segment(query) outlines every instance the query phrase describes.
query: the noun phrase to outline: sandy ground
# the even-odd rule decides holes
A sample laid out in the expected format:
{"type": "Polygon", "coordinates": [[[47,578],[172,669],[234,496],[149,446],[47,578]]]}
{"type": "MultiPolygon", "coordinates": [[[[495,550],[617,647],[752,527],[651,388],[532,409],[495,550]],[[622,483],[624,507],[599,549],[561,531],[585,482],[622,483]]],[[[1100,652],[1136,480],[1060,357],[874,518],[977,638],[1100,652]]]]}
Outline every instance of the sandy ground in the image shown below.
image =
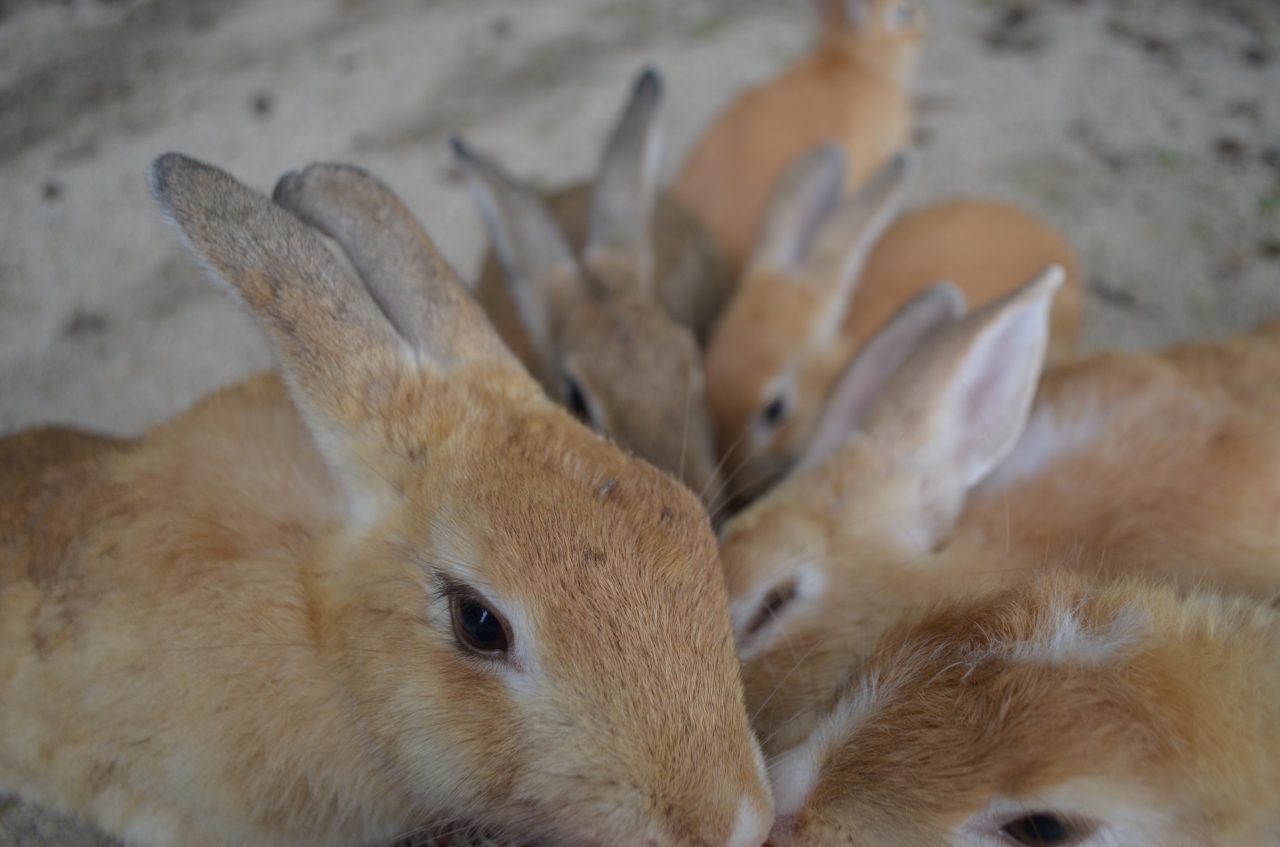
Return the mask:
{"type": "MultiPolygon", "coordinates": [[[[770,76],[807,44],[811,23],[801,4],[782,0],[392,0],[166,0],[46,2],[0,0],[0,433],[53,421],[114,433],[134,433],[177,413],[205,392],[272,364],[266,341],[249,319],[206,283],[153,208],[143,174],[156,154],[174,149],[208,160],[267,192],[281,172],[317,160],[349,160],[373,170],[397,190],[466,278],[477,268],[484,235],[444,143],[448,130],[460,130],[522,174],[550,187],[587,176],[632,74],[645,62],[656,62],[668,80],[666,173],[672,174],[702,125],[739,87],[770,76]]],[[[1085,346],[1142,348],[1233,331],[1280,312],[1280,4],[1272,0],[1036,0],[1024,3],[932,0],[934,26],[920,73],[918,137],[926,165],[915,203],[965,193],[1022,201],[1064,229],[1081,254],[1089,292],[1085,346]]],[[[0,797],[0,845],[109,844],[0,797]]]]}

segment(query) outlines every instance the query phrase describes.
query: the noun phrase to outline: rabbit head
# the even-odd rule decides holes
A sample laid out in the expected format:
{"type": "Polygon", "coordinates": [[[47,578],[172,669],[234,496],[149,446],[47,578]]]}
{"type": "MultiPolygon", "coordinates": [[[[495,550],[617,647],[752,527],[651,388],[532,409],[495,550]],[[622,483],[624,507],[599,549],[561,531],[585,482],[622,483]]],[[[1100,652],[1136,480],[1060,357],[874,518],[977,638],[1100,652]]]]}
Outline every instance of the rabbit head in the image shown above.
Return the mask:
{"type": "Polygon", "coordinates": [[[713,331],[706,353],[707,397],[728,487],[739,504],[757,496],[786,472],[809,437],[833,384],[855,349],[841,330],[853,292],[873,245],[895,215],[905,191],[919,167],[914,154],[906,152],[893,159],[855,195],[841,200],[846,158],[839,147],[827,144],[793,162],[777,185],[762,233],[737,293],[713,331]]]}
{"type": "Polygon", "coordinates": [[[517,312],[538,360],[535,370],[549,396],[560,401],[584,423],[640,457],[678,476],[715,509],[721,494],[706,408],[700,350],[690,330],[671,319],[655,290],[651,231],[659,148],[658,114],[662,90],[656,71],[642,73],[608,143],[592,195],[585,246],[580,261],[544,200],[535,192],[511,179],[493,162],[455,138],[454,149],[504,269],[517,312]]]}
{"type": "Polygon", "coordinates": [[[923,0],[819,0],[823,22],[822,46],[848,49],[871,59],[873,67],[901,81],[908,80],[913,70],[928,27],[928,16],[923,0]]]}
{"type": "Polygon", "coordinates": [[[1059,572],[984,597],[944,605],[901,622],[868,655],[851,663],[838,701],[805,742],[770,763],[780,811],[770,842],[780,847],[950,845],[957,847],[1098,847],[1116,845],[1240,847],[1276,843],[1280,833],[1280,779],[1274,766],[1279,715],[1275,652],[1280,622],[1271,606],[1202,592],[1183,593],[1166,584],[1059,572]]]}
{"type": "MultiPolygon", "coordinates": [[[[771,801],[745,715],[713,536],[701,505],[682,486],[592,434],[549,401],[509,353],[420,227],[388,189],[357,168],[320,164],[282,177],[272,202],[216,169],[172,153],[157,160],[150,172],[155,195],[195,253],[262,320],[281,353],[285,381],[341,496],[335,522],[298,566],[315,589],[305,617],[346,698],[338,713],[355,715],[380,763],[377,774],[408,796],[400,811],[434,826],[460,826],[510,840],[603,844],[755,847],[771,821],[771,801]],[[361,278],[355,282],[306,223],[336,240],[361,278]]],[[[361,782],[370,809],[390,801],[361,782]]]]}
{"type": "Polygon", "coordinates": [[[794,474],[725,525],[721,547],[739,652],[743,660],[748,705],[768,754],[787,749],[805,736],[833,692],[849,654],[864,655],[876,638],[912,604],[936,591],[950,597],[1001,580],[1001,569],[945,546],[968,493],[1013,446],[1024,426],[1037,382],[1047,336],[1047,308],[1063,274],[1053,268],[1015,294],[962,318],[963,298],[949,283],[922,292],[863,349],[839,381],[794,474]]]}

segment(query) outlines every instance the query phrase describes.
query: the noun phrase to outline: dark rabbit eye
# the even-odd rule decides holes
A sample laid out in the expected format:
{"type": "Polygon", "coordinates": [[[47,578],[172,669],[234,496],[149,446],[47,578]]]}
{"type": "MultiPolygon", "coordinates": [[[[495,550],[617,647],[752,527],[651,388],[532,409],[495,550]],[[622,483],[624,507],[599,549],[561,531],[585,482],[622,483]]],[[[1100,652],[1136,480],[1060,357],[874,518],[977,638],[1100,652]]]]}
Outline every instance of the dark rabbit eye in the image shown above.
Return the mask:
{"type": "Polygon", "coordinates": [[[762,421],[767,425],[771,427],[775,427],[779,425],[786,416],[788,411],[786,401],[783,396],[778,396],[765,406],[760,415],[762,421]]]}
{"type": "Polygon", "coordinates": [[[760,609],[747,628],[747,635],[754,635],[775,617],[781,609],[795,598],[797,592],[796,583],[792,581],[774,588],[765,596],[760,609]]]}
{"type": "Polygon", "coordinates": [[[567,377],[564,380],[564,402],[569,411],[580,421],[590,427],[595,428],[596,424],[591,413],[585,394],[581,387],[574,379],[567,377]]]}
{"type": "Polygon", "coordinates": [[[454,595],[451,599],[451,611],[455,635],[460,644],[476,652],[487,654],[506,653],[509,643],[507,625],[497,614],[477,599],[464,595],[454,595]]]}
{"type": "Polygon", "coordinates": [[[1028,847],[1060,847],[1073,841],[1076,833],[1071,825],[1056,815],[1045,813],[1037,813],[1014,820],[1002,827],[1002,831],[1016,843],[1028,847]]]}

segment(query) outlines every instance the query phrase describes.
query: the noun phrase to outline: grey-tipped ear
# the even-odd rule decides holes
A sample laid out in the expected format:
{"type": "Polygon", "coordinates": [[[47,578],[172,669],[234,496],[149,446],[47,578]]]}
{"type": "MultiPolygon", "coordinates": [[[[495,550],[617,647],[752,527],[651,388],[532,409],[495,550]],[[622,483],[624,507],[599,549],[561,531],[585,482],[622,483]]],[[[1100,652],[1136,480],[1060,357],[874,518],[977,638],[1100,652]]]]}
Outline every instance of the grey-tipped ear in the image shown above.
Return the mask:
{"type": "Polygon", "coordinates": [[[845,177],[846,161],[843,150],[838,145],[829,144],[818,147],[790,163],[774,187],[763,225],[747,267],[758,270],[768,269],[789,275],[799,270],[818,232],[838,202],[845,177]]]}
{"type": "Polygon", "coordinates": [[[512,296],[522,323],[534,344],[543,352],[549,348],[554,304],[559,298],[576,296],[583,285],[582,272],[570,245],[543,199],[533,191],[512,179],[492,160],[470,149],[459,136],[451,138],[453,152],[465,176],[500,261],[504,268],[512,296]]]}
{"type": "Polygon", "coordinates": [[[984,479],[1015,446],[1026,426],[1041,373],[1049,334],[1049,312],[1052,300],[1065,277],[1062,267],[1050,267],[1021,289],[974,312],[929,338],[896,372],[868,414],[864,429],[874,448],[888,455],[906,450],[920,475],[920,501],[916,515],[900,515],[901,523],[924,549],[936,547],[951,531],[969,490],[984,479]]]}
{"type": "Polygon", "coordinates": [[[834,385],[822,413],[794,470],[799,471],[815,466],[840,447],[859,428],[876,397],[904,362],[928,336],[959,319],[966,311],[963,291],[950,282],[942,282],[930,287],[914,297],[865,344],[834,385]]]}
{"type": "Polygon", "coordinates": [[[246,187],[222,171],[171,152],[153,163],[149,176],[156,199],[200,259],[260,317],[282,354],[283,370],[299,409],[314,435],[317,446],[346,493],[350,519],[362,523],[376,522],[397,494],[376,462],[384,455],[394,458],[400,446],[386,441],[385,419],[396,411],[376,401],[388,393],[374,390],[377,386],[399,383],[418,366],[412,349],[366,292],[341,266],[329,250],[305,224],[261,194],[246,187]]]}
{"type": "Polygon", "coordinates": [[[370,294],[397,332],[426,358],[443,367],[479,359],[514,362],[477,303],[466,292],[421,225],[386,186],[358,167],[335,164],[313,164],[301,172],[287,172],[278,182],[273,195],[274,202],[338,242],[353,263],[370,294]]]}
{"type": "Polygon", "coordinates": [[[663,91],[661,79],[655,68],[646,68],[634,83],[630,97],[610,136],[601,163],[592,196],[583,259],[592,276],[606,285],[638,285],[646,290],[652,287],[653,264],[651,230],[661,145],[659,117],[663,91]]]}
{"type": "Polygon", "coordinates": [[[374,371],[394,369],[405,362],[411,351],[360,286],[345,272],[321,241],[299,219],[222,171],[179,154],[168,153],[155,160],[150,171],[151,186],[158,203],[182,233],[193,252],[263,320],[284,357],[286,370],[295,385],[316,407],[335,419],[345,419],[347,390],[367,381],[374,371]]]}
{"type": "Polygon", "coordinates": [[[907,192],[914,183],[920,169],[919,156],[913,149],[905,148],[892,157],[865,183],[853,195],[842,201],[822,226],[805,260],[806,276],[839,279],[843,287],[852,288],[878,240],[900,211],[907,192]]]}

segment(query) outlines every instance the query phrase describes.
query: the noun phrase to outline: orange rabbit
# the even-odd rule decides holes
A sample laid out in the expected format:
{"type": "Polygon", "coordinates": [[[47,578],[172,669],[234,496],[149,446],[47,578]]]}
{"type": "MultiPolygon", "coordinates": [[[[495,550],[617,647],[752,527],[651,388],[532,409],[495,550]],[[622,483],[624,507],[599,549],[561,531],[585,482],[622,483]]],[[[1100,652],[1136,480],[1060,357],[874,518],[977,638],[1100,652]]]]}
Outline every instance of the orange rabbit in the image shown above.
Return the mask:
{"type": "Polygon", "coordinates": [[[840,380],[806,450],[789,477],[724,527],[722,553],[748,692],[748,705],[771,755],[796,744],[837,690],[852,657],[865,656],[880,635],[918,605],[979,594],[1013,583],[1048,562],[1091,571],[1105,567],[1270,594],[1280,581],[1280,321],[1231,339],[1182,346],[1159,354],[1113,353],[1088,357],[1040,376],[1051,298],[1063,275],[1056,269],[1011,296],[959,319],[962,302],[954,286],[937,286],[916,299],[870,342],[840,380]]]}
{"type": "Polygon", "coordinates": [[[153,193],[199,259],[260,318],[281,353],[283,378],[266,375],[214,394],[177,419],[129,442],[43,429],[0,441],[0,789],[94,822],[135,845],[316,847],[384,844],[412,828],[434,837],[681,847],[758,847],[773,815],[759,750],[749,732],[715,544],[701,505],[682,485],[598,438],[547,399],[504,346],[420,227],[386,188],[358,169],[323,164],[283,177],[272,200],[197,161],[169,153],[152,166],[153,193]],[[352,261],[357,281],[300,218],[333,238],[352,261]]]}
{"type": "Polygon", "coordinates": [[[820,144],[831,142],[840,145],[852,162],[845,185],[853,189],[910,141],[912,118],[909,88],[926,27],[926,13],[918,0],[821,0],[823,31],[812,52],[775,79],[742,94],[712,124],[690,154],[673,188],[674,197],[691,210],[713,234],[734,270],[742,269],[757,238],[772,188],[790,162],[820,144]]]}
{"type": "Polygon", "coordinates": [[[850,658],[839,699],[804,743],[771,762],[780,812],[769,842],[780,847],[912,847],[943,844],[960,847],[1270,847],[1280,841],[1280,615],[1271,602],[1225,597],[1205,590],[1181,591],[1165,583],[1135,578],[1099,578],[1057,571],[980,599],[950,602],[909,617],[884,637],[869,658],[850,658]]]}

